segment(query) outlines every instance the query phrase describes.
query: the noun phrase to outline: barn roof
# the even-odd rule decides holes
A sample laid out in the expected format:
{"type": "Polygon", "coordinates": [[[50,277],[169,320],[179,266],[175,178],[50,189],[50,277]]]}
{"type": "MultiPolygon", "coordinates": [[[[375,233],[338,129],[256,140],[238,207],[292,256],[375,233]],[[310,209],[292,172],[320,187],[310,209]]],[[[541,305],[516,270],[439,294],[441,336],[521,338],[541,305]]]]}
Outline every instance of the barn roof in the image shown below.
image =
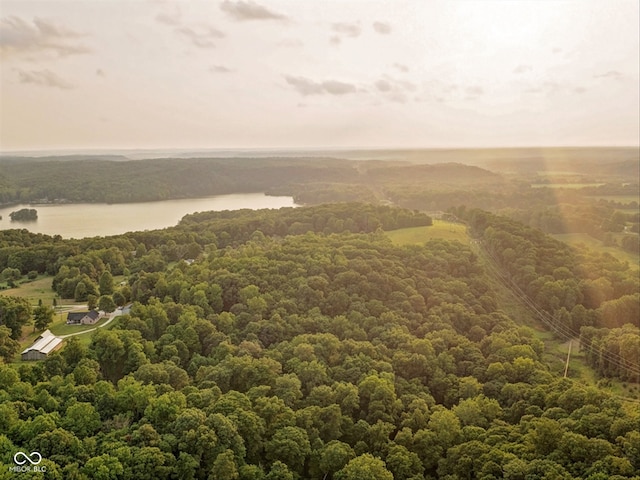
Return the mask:
{"type": "Polygon", "coordinates": [[[22,353],[23,354],[36,350],[46,355],[55,349],[64,339],[57,337],[53,334],[47,329],[37,338],[33,345],[24,350],[22,353]]]}

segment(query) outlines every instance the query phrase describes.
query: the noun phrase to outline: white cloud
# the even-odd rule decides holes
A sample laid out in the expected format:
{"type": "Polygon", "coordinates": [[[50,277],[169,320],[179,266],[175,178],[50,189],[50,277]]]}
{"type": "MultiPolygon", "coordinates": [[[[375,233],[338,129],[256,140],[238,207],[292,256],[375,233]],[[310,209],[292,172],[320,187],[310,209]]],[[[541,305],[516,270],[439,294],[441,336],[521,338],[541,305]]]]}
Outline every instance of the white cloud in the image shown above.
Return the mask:
{"type": "Polygon", "coordinates": [[[41,18],[35,17],[31,23],[15,16],[11,16],[0,20],[0,50],[6,54],[43,53],[51,53],[63,56],[91,53],[91,49],[79,41],[83,34],[41,18]]]}
{"type": "Polygon", "coordinates": [[[358,24],[354,23],[334,23],[331,27],[332,32],[335,34],[330,37],[330,42],[335,45],[340,44],[343,38],[357,38],[361,33],[361,28],[358,24]]]}
{"type": "Polygon", "coordinates": [[[215,73],[221,73],[221,74],[234,72],[233,71],[233,70],[228,68],[228,67],[221,65],[213,65],[209,70],[210,72],[215,73]]]}
{"type": "Polygon", "coordinates": [[[322,95],[326,94],[335,95],[342,95],[356,93],[357,89],[355,85],[350,83],[334,80],[327,80],[318,82],[305,77],[286,75],[285,79],[289,85],[293,86],[296,91],[302,95],[322,95]]]}
{"type": "Polygon", "coordinates": [[[224,38],[225,34],[213,27],[209,26],[188,27],[184,26],[185,27],[178,27],[175,31],[179,34],[185,37],[194,45],[200,48],[211,48],[215,47],[214,40],[224,38]]]}
{"type": "Polygon", "coordinates": [[[155,17],[158,22],[165,25],[170,26],[178,26],[180,23],[180,13],[176,11],[176,14],[172,15],[165,13],[160,13],[155,17]]]}
{"type": "Polygon", "coordinates": [[[268,20],[285,20],[288,18],[285,15],[275,12],[250,0],[244,1],[243,0],[235,1],[225,0],[220,5],[220,9],[232,18],[237,21],[268,20]]]}
{"type": "Polygon", "coordinates": [[[337,34],[342,35],[349,37],[354,38],[359,36],[361,32],[361,28],[358,24],[352,23],[333,23],[332,26],[332,31],[336,32],[337,34]]]}
{"type": "Polygon", "coordinates": [[[377,81],[376,80],[375,85],[378,90],[382,92],[387,92],[391,90],[391,85],[388,81],[384,79],[381,79],[377,81]]]}
{"type": "Polygon", "coordinates": [[[384,35],[390,34],[392,30],[390,24],[383,22],[379,22],[377,21],[373,23],[373,30],[379,34],[384,35]]]}
{"type": "Polygon", "coordinates": [[[19,79],[20,83],[27,84],[32,84],[45,87],[60,88],[58,89],[68,90],[74,88],[72,84],[64,80],[54,73],[49,70],[38,70],[40,71],[32,70],[33,71],[18,70],[19,79]]]}
{"type": "Polygon", "coordinates": [[[396,69],[403,73],[408,73],[409,71],[409,67],[403,64],[398,63],[394,63],[393,66],[396,69]]]}

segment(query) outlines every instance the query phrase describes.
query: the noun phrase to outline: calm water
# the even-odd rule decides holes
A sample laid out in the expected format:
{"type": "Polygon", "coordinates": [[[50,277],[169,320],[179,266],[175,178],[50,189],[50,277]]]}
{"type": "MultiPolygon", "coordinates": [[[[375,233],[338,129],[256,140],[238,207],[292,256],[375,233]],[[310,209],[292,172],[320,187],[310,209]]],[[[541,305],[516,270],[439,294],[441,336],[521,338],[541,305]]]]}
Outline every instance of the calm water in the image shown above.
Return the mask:
{"type": "Polygon", "coordinates": [[[31,232],[52,235],[60,235],[64,238],[78,238],[115,235],[133,231],[160,229],[176,225],[184,215],[195,212],[290,207],[295,206],[292,197],[279,197],[267,196],[261,193],[223,195],[204,198],[121,204],[55,204],[16,205],[0,209],[0,230],[25,228],[31,232]],[[9,214],[23,208],[36,208],[39,218],[34,222],[21,222],[11,221],[9,214]]]}

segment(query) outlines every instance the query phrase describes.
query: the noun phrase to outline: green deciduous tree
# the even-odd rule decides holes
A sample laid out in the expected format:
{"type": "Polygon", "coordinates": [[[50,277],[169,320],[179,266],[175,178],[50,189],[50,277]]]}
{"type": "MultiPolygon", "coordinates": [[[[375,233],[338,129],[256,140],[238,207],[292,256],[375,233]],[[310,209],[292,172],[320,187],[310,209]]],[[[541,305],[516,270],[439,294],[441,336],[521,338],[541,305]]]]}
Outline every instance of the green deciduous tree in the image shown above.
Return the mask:
{"type": "Polygon", "coordinates": [[[304,463],[307,457],[311,452],[311,448],[307,432],[300,428],[291,426],[289,427],[284,427],[276,431],[271,440],[267,442],[265,447],[267,458],[273,461],[280,460],[296,472],[301,473],[304,467],[304,463]]]}
{"type": "Polygon", "coordinates": [[[112,295],[114,292],[114,282],[113,277],[110,271],[106,270],[100,275],[99,281],[99,291],[100,295],[112,295]]]}
{"type": "Polygon", "coordinates": [[[101,295],[98,300],[97,304],[97,308],[105,312],[109,313],[113,312],[116,308],[116,304],[113,299],[111,295],[101,295]]]}
{"type": "Polygon", "coordinates": [[[3,358],[6,362],[10,362],[18,351],[20,350],[20,343],[11,337],[11,329],[3,325],[0,325],[0,358],[3,358]]]}
{"type": "Polygon", "coordinates": [[[335,474],[335,480],[394,480],[393,474],[386,468],[385,464],[381,459],[369,454],[363,454],[350,461],[346,466],[335,474]]]}
{"type": "Polygon", "coordinates": [[[41,331],[45,330],[53,321],[54,314],[54,310],[51,306],[45,305],[38,305],[34,310],[34,328],[41,331]]]}
{"type": "Polygon", "coordinates": [[[26,298],[16,297],[4,296],[0,298],[0,326],[4,325],[11,330],[11,338],[17,340],[21,338],[23,326],[31,323],[31,315],[32,309],[30,304],[26,298]]]}
{"type": "Polygon", "coordinates": [[[100,416],[91,403],[79,402],[68,407],[65,416],[62,420],[62,425],[67,429],[73,432],[80,438],[82,438],[93,435],[101,426],[100,416]]]}
{"type": "Polygon", "coordinates": [[[237,480],[239,477],[237,466],[235,460],[233,451],[229,450],[226,450],[219,454],[216,459],[209,475],[208,480],[237,480]]]}
{"type": "Polygon", "coordinates": [[[356,457],[355,453],[351,447],[347,444],[337,440],[333,440],[323,447],[321,451],[319,464],[320,470],[322,473],[331,475],[345,467],[348,462],[356,457]]]}

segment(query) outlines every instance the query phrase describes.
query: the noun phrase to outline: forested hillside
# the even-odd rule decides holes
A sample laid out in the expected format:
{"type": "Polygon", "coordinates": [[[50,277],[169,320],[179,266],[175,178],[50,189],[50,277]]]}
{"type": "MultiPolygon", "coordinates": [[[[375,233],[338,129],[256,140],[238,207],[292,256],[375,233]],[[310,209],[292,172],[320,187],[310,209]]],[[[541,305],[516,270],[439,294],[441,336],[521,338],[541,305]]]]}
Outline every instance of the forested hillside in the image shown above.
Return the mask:
{"type": "Polygon", "coordinates": [[[204,197],[231,193],[264,192],[271,195],[291,196],[297,204],[314,205],[330,202],[366,202],[434,212],[468,205],[506,215],[546,233],[560,234],[581,233],[635,255],[640,251],[637,235],[640,223],[638,207],[637,149],[552,150],[548,152],[528,151],[532,158],[510,158],[507,151],[497,151],[494,161],[489,161],[484,150],[454,151],[390,152],[369,152],[370,157],[361,158],[364,153],[334,152],[352,160],[316,156],[240,158],[161,158],[132,161],[122,157],[90,157],[0,158],[0,204],[51,202],[121,203],[204,197]],[[550,155],[559,162],[548,165],[546,155],[550,155]],[[498,170],[490,171],[477,165],[490,165],[498,170]],[[396,160],[375,160],[379,156],[396,160]]]}
{"type": "Polygon", "coordinates": [[[499,175],[480,168],[456,164],[408,166],[392,162],[357,162],[337,159],[316,157],[312,158],[216,158],[154,159],[135,161],[120,161],[99,159],[21,159],[0,159],[0,203],[44,201],[121,203],[196,197],[245,192],[266,192],[293,195],[299,201],[317,204],[326,201],[341,201],[340,195],[334,195],[346,187],[358,190],[357,196],[353,192],[343,200],[354,201],[375,200],[374,190],[385,183],[474,184],[479,183],[484,185],[502,181],[499,175]],[[321,198],[323,190],[330,192],[330,198],[321,198]],[[308,186],[316,193],[310,194],[308,186]]]}
{"type": "Polygon", "coordinates": [[[345,182],[357,175],[351,162],[329,159],[248,159],[158,159],[134,161],[85,160],[5,160],[0,162],[0,203],[22,202],[44,200],[53,201],[121,203],[196,197],[243,192],[261,192],[293,183],[326,182],[345,182]]]}
{"type": "MultiPolygon", "coordinates": [[[[479,211],[461,211],[477,237],[474,247],[435,239],[423,245],[395,246],[384,231],[431,224],[430,217],[415,211],[358,204],[343,204],[274,211],[206,212],[185,217],[177,228],[105,238],[65,240],[15,230],[0,232],[1,267],[49,273],[59,297],[80,295],[90,302],[107,297],[117,306],[133,301],[130,312],[92,334],[89,346],[75,338],[67,339],[63,350],[38,363],[0,363],[0,478],[12,478],[7,469],[16,451],[40,452],[47,470],[42,479],[325,479],[348,480],[501,479],[640,479],[640,413],[638,403],[558,375],[543,362],[544,345],[532,330],[501,311],[483,262],[472,248],[486,248],[503,267],[512,266],[513,282],[562,325],[604,351],[624,337],[630,363],[637,367],[640,351],[638,326],[620,324],[619,315],[606,313],[637,287],[624,265],[577,257],[562,244],[510,220],[479,211]],[[127,284],[114,286],[105,272],[127,276],[127,284]]],[[[17,336],[4,324],[28,323],[21,301],[6,296],[0,311],[0,351],[10,361],[17,336]]],[[[591,360],[598,375],[622,376],[627,374],[598,364],[605,354],[591,360]]]]}

